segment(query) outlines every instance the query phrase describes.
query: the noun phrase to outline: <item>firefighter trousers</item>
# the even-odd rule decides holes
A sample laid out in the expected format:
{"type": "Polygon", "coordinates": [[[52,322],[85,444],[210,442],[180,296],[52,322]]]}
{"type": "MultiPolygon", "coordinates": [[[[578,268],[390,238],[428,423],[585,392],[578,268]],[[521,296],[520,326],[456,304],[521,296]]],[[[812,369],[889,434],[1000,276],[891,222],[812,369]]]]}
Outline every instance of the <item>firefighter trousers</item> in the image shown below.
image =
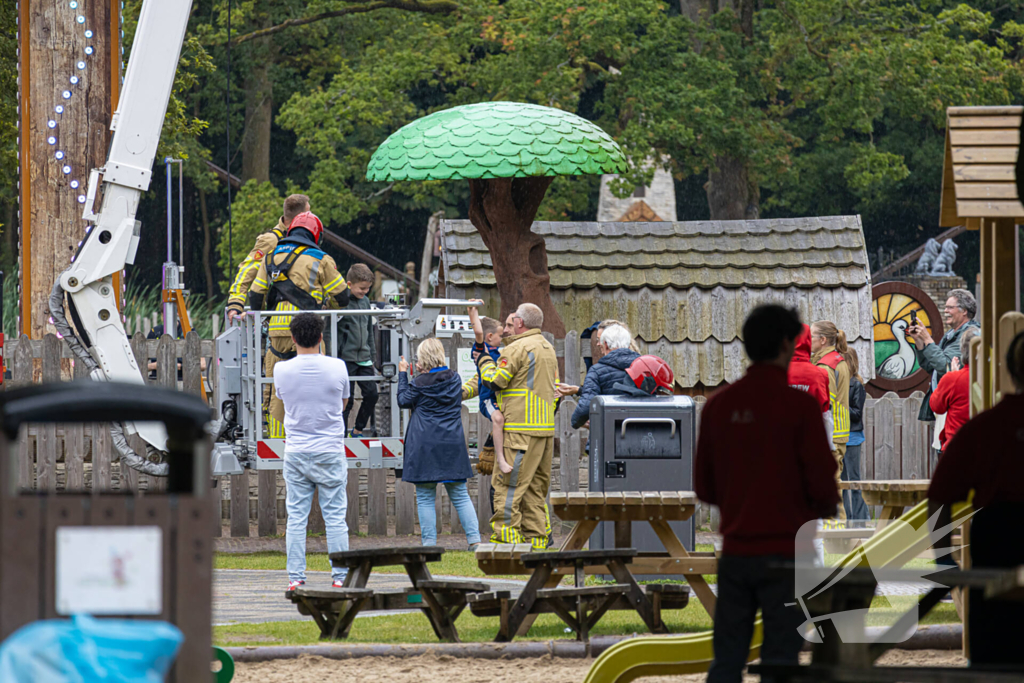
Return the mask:
{"type": "MultiPolygon", "coordinates": [[[[837,463],[836,479],[837,489],[839,492],[840,501],[842,501],[843,493],[839,487],[847,445],[846,443],[840,444],[833,443],[834,448],[833,453],[837,463]]],[[[844,505],[840,502],[837,512],[836,519],[843,522],[847,520],[844,505]]]]}
{"type": "Polygon", "coordinates": [[[497,543],[531,543],[535,548],[542,549],[547,547],[550,524],[546,502],[551,476],[554,436],[540,437],[506,434],[505,459],[512,467],[511,473],[503,474],[495,470],[491,479],[494,490],[494,514],[491,519],[492,534],[491,541],[497,543]]]}
{"type": "MultiPolygon", "coordinates": [[[[284,408],[283,401],[277,397],[272,384],[265,385],[264,396],[264,407],[266,411],[269,403],[269,410],[267,416],[267,438],[284,438],[284,408]]],[[[283,354],[294,354],[295,346],[291,337],[272,337],[270,339],[271,348],[283,354]]],[[[267,378],[273,378],[273,370],[276,363],[286,359],[279,358],[269,347],[264,357],[264,371],[267,378]]]]}

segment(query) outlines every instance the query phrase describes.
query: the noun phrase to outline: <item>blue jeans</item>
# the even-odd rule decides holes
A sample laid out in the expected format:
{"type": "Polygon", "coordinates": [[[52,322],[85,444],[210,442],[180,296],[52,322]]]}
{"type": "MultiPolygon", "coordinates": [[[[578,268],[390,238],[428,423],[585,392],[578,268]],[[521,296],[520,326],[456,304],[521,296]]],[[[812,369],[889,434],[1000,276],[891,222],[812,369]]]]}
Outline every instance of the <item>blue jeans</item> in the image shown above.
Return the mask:
{"type": "MultiPolygon", "coordinates": [[[[480,537],[478,521],[475,509],[469,496],[466,481],[443,483],[446,489],[466,535],[467,541],[470,546],[480,542],[480,537]]],[[[437,544],[437,529],[435,509],[436,483],[416,483],[416,496],[421,532],[421,542],[423,546],[432,546],[437,544]]]]}
{"type": "MultiPolygon", "coordinates": [[[[346,551],[349,547],[346,517],[347,505],[347,465],[344,452],[310,453],[286,452],[283,473],[286,489],[287,524],[286,529],[287,569],[290,580],[306,580],[306,537],[307,523],[315,489],[319,494],[319,502],[325,523],[329,553],[346,551]]],[[[344,580],[347,569],[332,568],[334,580],[344,580]]]]}
{"type": "MultiPolygon", "coordinates": [[[[860,490],[845,490],[843,494],[843,504],[848,520],[868,520],[870,516],[867,506],[860,490]]],[[[862,445],[848,446],[844,459],[841,481],[861,481],[862,477],[861,468],[861,453],[862,445]]]]}

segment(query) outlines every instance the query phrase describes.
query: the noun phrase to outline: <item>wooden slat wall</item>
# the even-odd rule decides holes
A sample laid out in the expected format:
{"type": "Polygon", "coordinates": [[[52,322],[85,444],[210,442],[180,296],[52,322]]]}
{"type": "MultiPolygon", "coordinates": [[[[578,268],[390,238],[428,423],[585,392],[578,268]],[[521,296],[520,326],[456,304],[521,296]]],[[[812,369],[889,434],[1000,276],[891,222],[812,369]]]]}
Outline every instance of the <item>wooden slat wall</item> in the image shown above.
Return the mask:
{"type": "MultiPolygon", "coordinates": [[[[106,425],[34,425],[24,430],[19,440],[19,480],[23,487],[63,491],[105,491],[124,487],[134,491],[158,490],[163,480],[119,471],[106,425]]],[[[862,449],[862,471],[865,479],[928,478],[934,466],[930,426],[916,419],[923,396],[919,392],[904,400],[891,393],[865,405],[865,443],[862,449]]],[[[394,470],[349,471],[349,523],[352,533],[415,535],[418,521],[414,485],[395,479],[394,470]]],[[[200,379],[199,359],[210,345],[196,336],[183,343],[166,338],[156,343],[136,334],[131,344],[141,365],[156,359],[158,383],[197,393],[200,379]],[[182,381],[177,380],[177,358],[183,359],[182,381]]],[[[274,533],[284,506],[278,498],[278,477],[264,477],[262,500],[274,505],[250,501],[250,475],[255,485],[259,478],[254,472],[231,477],[229,499],[219,513],[230,518],[232,536],[250,536],[250,520],[263,521],[264,533],[270,533],[272,513],[274,533]]],[[[567,398],[556,415],[556,461],[553,472],[552,491],[574,492],[588,489],[584,448],[588,431],[571,429],[570,418],[577,402],[567,398]]],[[[67,362],[57,339],[36,343],[11,343],[12,388],[46,378],[84,378],[84,364],[67,362]]],[[[591,349],[579,349],[578,333],[572,332],[555,346],[564,356],[566,382],[582,376],[583,358],[591,349]]],[[[487,538],[490,513],[490,477],[475,475],[469,483],[482,535],[487,538]]],[[[492,424],[480,415],[466,412],[462,416],[464,432],[471,454],[486,440],[492,424]]],[[[440,486],[436,497],[440,533],[461,533],[461,525],[444,488],[440,486]]],[[[450,358],[454,358],[460,343],[468,347],[470,339],[443,339],[450,358]]],[[[703,525],[716,521],[712,509],[702,508],[697,515],[703,525]]],[[[695,396],[698,434],[704,398],[695,396]]],[[[142,441],[133,436],[132,445],[139,449],[142,441]]]]}
{"type": "Polygon", "coordinates": [[[945,162],[942,219],[943,226],[969,217],[1024,217],[1024,207],[1018,199],[1015,183],[1015,167],[1020,139],[1020,108],[1007,108],[978,107],[974,108],[950,108],[947,120],[947,150],[945,162]],[[951,202],[955,197],[955,215],[951,202]],[[947,181],[951,181],[953,188],[947,187],[947,181]]]}

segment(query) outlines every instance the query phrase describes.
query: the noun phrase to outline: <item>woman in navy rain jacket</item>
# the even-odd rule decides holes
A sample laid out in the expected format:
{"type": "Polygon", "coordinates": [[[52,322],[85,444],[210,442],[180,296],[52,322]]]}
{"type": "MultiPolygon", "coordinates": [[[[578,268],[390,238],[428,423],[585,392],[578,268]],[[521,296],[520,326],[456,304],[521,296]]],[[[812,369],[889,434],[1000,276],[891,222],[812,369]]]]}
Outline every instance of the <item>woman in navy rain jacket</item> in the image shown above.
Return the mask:
{"type": "Polygon", "coordinates": [[[467,489],[467,481],[472,475],[461,419],[462,383],[460,376],[446,366],[444,348],[438,340],[432,338],[422,342],[417,351],[417,369],[420,373],[411,382],[408,377],[409,364],[402,358],[399,368],[398,406],[412,411],[405,437],[403,480],[415,484],[422,543],[425,547],[435,545],[437,536],[435,506],[436,484],[444,484],[466,534],[470,549],[480,542],[477,516],[467,489]]]}

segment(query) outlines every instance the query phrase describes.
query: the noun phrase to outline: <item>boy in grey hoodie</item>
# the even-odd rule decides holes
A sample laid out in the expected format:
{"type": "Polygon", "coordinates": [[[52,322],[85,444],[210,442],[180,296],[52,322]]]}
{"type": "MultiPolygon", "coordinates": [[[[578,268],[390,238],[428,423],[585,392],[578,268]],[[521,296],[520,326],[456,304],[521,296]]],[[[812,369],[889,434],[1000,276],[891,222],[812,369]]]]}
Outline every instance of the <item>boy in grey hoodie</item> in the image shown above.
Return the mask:
{"type": "MultiPolygon", "coordinates": [[[[372,315],[344,316],[339,324],[339,357],[345,361],[351,382],[360,377],[374,376],[377,372],[375,366],[375,347],[372,320],[372,315]]],[[[367,310],[371,308],[368,293],[374,281],[374,274],[368,266],[362,263],[351,266],[346,277],[351,295],[347,310],[367,310]]],[[[361,437],[373,414],[378,398],[377,383],[370,381],[359,381],[362,401],[350,435],[356,438],[361,437]]],[[[344,412],[345,423],[347,428],[353,401],[349,401],[344,412]]]]}

